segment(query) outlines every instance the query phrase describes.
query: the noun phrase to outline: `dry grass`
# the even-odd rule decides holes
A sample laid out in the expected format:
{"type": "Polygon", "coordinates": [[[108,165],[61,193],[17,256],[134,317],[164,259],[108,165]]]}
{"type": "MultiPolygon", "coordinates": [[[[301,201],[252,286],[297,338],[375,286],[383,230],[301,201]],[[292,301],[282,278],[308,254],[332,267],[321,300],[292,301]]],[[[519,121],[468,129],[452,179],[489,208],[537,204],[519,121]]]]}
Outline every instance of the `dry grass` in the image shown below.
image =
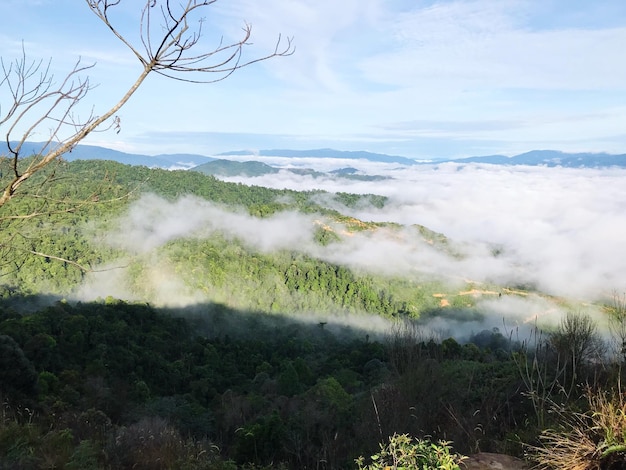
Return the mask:
{"type": "Polygon", "coordinates": [[[537,463],[535,468],[542,469],[569,470],[605,470],[626,468],[626,400],[621,391],[601,392],[587,391],[589,409],[583,413],[554,407],[553,412],[558,414],[561,427],[544,431],[541,436],[542,446],[529,447],[529,457],[537,463]]]}

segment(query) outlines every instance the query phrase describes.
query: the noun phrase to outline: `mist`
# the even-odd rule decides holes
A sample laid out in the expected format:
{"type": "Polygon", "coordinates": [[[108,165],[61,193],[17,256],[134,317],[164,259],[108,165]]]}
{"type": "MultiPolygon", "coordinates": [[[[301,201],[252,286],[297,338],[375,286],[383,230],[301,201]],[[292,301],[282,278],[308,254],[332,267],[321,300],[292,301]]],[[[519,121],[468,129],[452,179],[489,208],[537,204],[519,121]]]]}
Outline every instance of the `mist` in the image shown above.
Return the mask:
{"type": "MultiPolygon", "coordinates": [[[[464,260],[450,265],[449,261],[424,252],[410,262],[421,262],[424,269],[448,274],[452,271],[479,281],[486,280],[502,283],[517,282],[534,286],[549,294],[582,299],[594,299],[624,290],[626,282],[626,257],[621,253],[626,230],[626,171],[622,169],[576,169],[448,163],[407,167],[354,160],[351,165],[364,173],[385,175],[394,179],[374,182],[303,177],[293,174],[252,178],[229,178],[225,180],[276,188],[299,189],[321,189],[332,192],[372,193],[387,196],[390,202],[382,209],[334,207],[344,213],[365,221],[394,222],[407,226],[418,224],[445,235],[467,249],[464,260]],[[498,247],[500,254],[496,259],[491,254],[493,247],[498,247]]],[[[330,168],[333,163],[324,161],[325,168],[330,168]]],[[[389,249],[381,244],[381,250],[389,249]]]]}
{"type": "MultiPolygon", "coordinates": [[[[100,239],[127,253],[128,259],[142,259],[148,268],[143,293],[129,293],[126,269],[103,267],[102,272],[91,274],[76,295],[85,300],[108,295],[129,300],[144,300],[168,307],[182,307],[220,299],[189,288],[159,254],[159,249],[170,242],[187,238],[201,239],[218,233],[227,240],[236,240],[254,252],[269,253],[279,250],[293,250],[359,271],[424,280],[437,279],[462,292],[468,285],[501,286],[501,292],[473,293],[479,314],[470,318],[441,315],[422,324],[425,330],[459,338],[492,327],[526,329],[537,323],[556,325],[570,302],[579,306],[608,298],[624,289],[626,257],[620,255],[626,228],[623,212],[626,202],[626,170],[604,170],[445,164],[410,167],[362,162],[358,170],[368,174],[382,174],[394,179],[374,182],[304,176],[287,172],[255,178],[231,178],[227,180],[276,188],[379,194],[389,198],[383,209],[362,205],[351,208],[340,205],[331,195],[316,195],[316,202],[367,222],[395,222],[401,227],[351,232],[341,224],[313,215],[285,211],[264,219],[251,216],[243,209],[237,211],[190,195],[171,202],[151,194],[142,195],[118,221],[118,229],[100,239]],[[444,249],[419,235],[415,223],[448,236],[449,243],[444,249]],[[322,246],[314,240],[321,223],[341,237],[341,241],[322,246]],[[507,295],[506,287],[534,287],[540,295],[507,295]]],[[[329,322],[380,331],[390,325],[374,323],[372,318],[349,318],[339,313],[329,322]]],[[[303,311],[302,319],[327,322],[330,318],[303,311]]],[[[589,305],[588,312],[601,322],[597,309],[589,305]]],[[[344,163],[323,160],[327,168],[344,163]]]]}
{"type": "Polygon", "coordinates": [[[208,237],[217,231],[228,238],[238,238],[253,248],[266,252],[282,249],[292,249],[313,243],[313,228],[314,217],[291,212],[282,212],[268,218],[251,217],[242,209],[225,208],[194,196],[183,196],[173,203],[152,194],[145,194],[133,204],[127,214],[118,221],[119,231],[109,234],[108,241],[111,245],[134,254],[146,253],[174,240],[193,237],[197,238],[208,237]]]}

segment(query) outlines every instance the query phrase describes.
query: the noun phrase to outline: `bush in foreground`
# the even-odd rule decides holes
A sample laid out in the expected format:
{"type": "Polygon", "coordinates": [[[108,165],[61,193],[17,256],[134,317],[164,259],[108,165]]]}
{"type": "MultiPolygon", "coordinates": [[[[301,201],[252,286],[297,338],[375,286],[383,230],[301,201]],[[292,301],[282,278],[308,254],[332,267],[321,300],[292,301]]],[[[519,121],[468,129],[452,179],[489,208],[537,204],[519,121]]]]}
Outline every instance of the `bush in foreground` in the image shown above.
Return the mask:
{"type": "Polygon", "coordinates": [[[389,438],[389,444],[380,444],[381,449],[379,453],[371,456],[372,464],[365,465],[363,456],[356,459],[359,470],[381,470],[385,469],[404,470],[412,469],[417,470],[460,470],[459,464],[466,458],[451,452],[451,448],[448,442],[432,443],[428,440],[414,439],[405,434],[395,434],[389,438]]]}
{"type": "Polygon", "coordinates": [[[588,470],[592,469],[613,470],[626,468],[626,398],[622,392],[614,390],[610,392],[588,391],[587,396],[589,407],[587,411],[575,411],[555,407],[554,411],[560,418],[560,426],[543,431],[540,437],[542,445],[530,447],[528,456],[536,462],[539,469],[569,470],[588,470]]]}

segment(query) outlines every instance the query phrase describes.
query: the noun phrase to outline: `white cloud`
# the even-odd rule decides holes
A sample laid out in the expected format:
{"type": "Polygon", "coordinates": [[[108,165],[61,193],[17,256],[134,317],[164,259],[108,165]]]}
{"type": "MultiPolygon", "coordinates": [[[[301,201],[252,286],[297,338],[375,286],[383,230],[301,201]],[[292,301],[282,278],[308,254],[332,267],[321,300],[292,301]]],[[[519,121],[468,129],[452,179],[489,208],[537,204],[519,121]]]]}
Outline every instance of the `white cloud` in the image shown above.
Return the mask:
{"type": "MultiPolygon", "coordinates": [[[[211,86],[197,86],[151,77],[120,112],[123,123],[122,134],[106,133],[97,136],[101,142],[123,140],[150,154],[156,146],[142,136],[160,134],[159,151],[174,153],[183,145],[186,151],[205,154],[225,150],[206,134],[211,132],[258,136],[251,146],[259,149],[267,141],[287,143],[289,147],[332,145],[342,149],[361,149],[419,157],[521,152],[537,148],[623,152],[626,139],[622,128],[626,102],[626,67],[621,48],[626,41],[625,6],[620,0],[588,2],[509,0],[418,1],[388,2],[381,0],[314,1],[310,0],[230,0],[216,3],[207,10],[204,38],[208,47],[223,33],[227,39],[238,37],[245,20],[253,26],[252,44],[245,52],[249,59],[272,51],[279,33],[295,37],[296,52],[293,56],[257,64],[211,86]],[[190,135],[183,143],[171,138],[189,131],[190,135]]],[[[98,87],[85,102],[98,113],[117,101],[137,75],[134,59],[84,5],[81,11],[70,0],[61,0],[30,9],[17,1],[0,7],[5,38],[23,38],[33,45],[37,54],[54,57],[55,72],[72,65],[78,53],[99,62],[90,73],[98,87]]],[[[121,29],[136,38],[138,9],[130,1],[119,15],[121,29]]]]}
{"type": "Polygon", "coordinates": [[[302,245],[310,244],[313,238],[311,230],[313,218],[293,213],[280,213],[272,217],[264,219],[254,218],[241,211],[232,211],[198,198],[190,196],[183,197],[174,202],[170,202],[154,195],[144,195],[132,205],[127,215],[119,221],[120,230],[109,238],[110,244],[136,254],[149,252],[171,241],[189,237],[203,237],[218,231],[228,237],[237,238],[255,249],[266,251],[282,249],[294,249],[302,245]]]}
{"type": "MultiPolygon", "coordinates": [[[[556,324],[568,304],[538,295],[509,295],[506,289],[485,286],[515,287],[522,284],[533,285],[541,292],[571,300],[587,302],[609,299],[614,292],[623,292],[626,275],[626,257],[622,256],[623,242],[626,231],[623,209],[626,205],[626,170],[581,170],[555,168],[444,164],[413,167],[378,164],[368,168],[366,162],[353,161],[354,165],[396,178],[392,180],[372,182],[309,178],[283,172],[269,176],[240,181],[279,188],[290,187],[297,190],[324,189],[332,192],[375,193],[388,196],[388,203],[383,210],[370,207],[346,208],[329,198],[319,197],[317,201],[365,221],[395,222],[405,226],[397,231],[385,228],[342,236],[342,242],[322,247],[314,242],[314,233],[321,220],[341,235],[346,227],[321,217],[289,212],[261,219],[190,196],[170,202],[150,194],[142,196],[119,221],[119,231],[106,237],[109,242],[146,262],[145,278],[141,280],[145,298],[157,304],[188,305],[212,300],[211,293],[195,291],[184,284],[173,268],[160,258],[158,248],[171,241],[186,238],[202,238],[219,231],[226,239],[236,238],[251,249],[267,253],[277,250],[294,250],[360,271],[430,280],[447,280],[452,288],[466,290],[468,281],[482,290],[481,283],[490,291],[476,297],[480,315],[469,323],[442,316],[426,325],[432,331],[458,335],[498,326],[524,336],[534,324],[556,324]],[[450,237],[452,254],[435,248],[418,234],[413,224],[423,225],[450,237]],[[501,250],[500,256],[493,257],[494,247],[501,250]]],[[[90,276],[87,283],[77,294],[86,298],[110,295],[133,299],[139,294],[128,292],[125,269],[109,269],[90,276]]]]}
{"type": "Polygon", "coordinates": [[[484,89],[521,88],[552,89],[624,89],[626,86],[621,78],[626,70],[626,66],[621,58],[621,45],[626,38],[626,26],[603,29],[585,28],[537,29],[526,17],[539,7],[531,3],[516,1],[453,1],[439,2],[428,8],[416,8],[402,14],[396,14],[386,25],[396,39],[397,45],[393,50],[371,56],[362,62],[363,70],[371,79],[416,90],[424,87],[457,91],[469,88],[484,89]]]}
{"type": "MultiPolygon", "coordinates": [[[[447,275],[506,283],[517,282],[535,283],[540,289],[553,294],[587,298],[623,290],[626,277],[626,258],[620,255],[626,230],[623,209],[626,205],[626,171],[613,169],[598,170],[446,164],[405,167],[379,164],[369,170],[392,177],[396,180],[371,182],[307,178],[295,175],[267,176],[247,180],[253,184],[302,190],[316,188],[330,191],[383,194],[391,199],[384,209],[342,209],[362,220],[399,223],[404,225],[419,224],[444,234],[453,240],[473,246],[462,261],[453,260],[396,239],[359,238],[339,248],[333,259],[348,263],[352,260],[361,260],[363,265],[386,261],[385,269],[392,267],[399,269],[407,264],[447,275]],[[489,254],[491,245],[502,246],[504,250],[501,256],[494,259],[489,254]]],[[[358,161],[353,161],[351,166],[360,166],[358,161]]]]}

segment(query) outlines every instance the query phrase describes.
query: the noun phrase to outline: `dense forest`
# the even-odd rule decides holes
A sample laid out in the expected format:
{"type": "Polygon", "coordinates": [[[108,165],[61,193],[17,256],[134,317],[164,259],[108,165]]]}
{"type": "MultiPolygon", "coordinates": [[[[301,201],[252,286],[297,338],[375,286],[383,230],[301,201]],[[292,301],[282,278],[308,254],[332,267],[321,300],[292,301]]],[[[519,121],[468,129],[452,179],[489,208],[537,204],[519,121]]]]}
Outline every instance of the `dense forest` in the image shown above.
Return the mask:
{"type": "MultiPolygon", "coordinates": [[[[71,294],[89,271],[121,265],[125,266],[124,283],[130,286],[131,295],[151,299],[147,278],[155,259],[115,246],[107,237],[114,231],[126,237],[130,222],[122,216],[129,206],[148,194],[153,195],[139,210],[154,211],[153,219],[159,219],[180,208],[174,202],[189,194],[215,205],[221,212],[211,213],[216,217],[224,216],[225,211],[243,210],[254,220],[264,220],[280,214],[297,212],[309,218],[294,219],[294,224],[305,223],[313,238],[312,243],[322,246],[340,242],[355,232],[397,231],[393,224],[368,223],[345,216],[328,206],[366,204],[383,207],[386,199],[377,195],[326,194],[321,191],[282,191],[222,182],[213,177],[194,172],[151,169],[100,161],[74,161],[55,171],[63,175],[55,180],[46,194],[27,194],[14,201],[8,210],[15,214],[42,214],[37,217],[4,221],[3,233],[10,242],[3,245],[10,255],[2,258],[4,286],[28,294],[45,292],[65,296],[71,294]],[[30,256],[34,251],[45,256],[30,256]],[[157,209],[170,203],[169,209],[157,209]],[[54,263],[55,257],[65,261],[54,263]]],[[[167,265],[190,288],[210,293],[209,301],[233,300],[233,306],[293,314],[297,311],[322,312],[336,311],[359,312],[391,316],[411,312],[417,316],[420,311],[437,307],[439,301],[431,294],[450,289],[434,276],[393,277],[363,270],[354,270],[294,248],[266,251],[252,248],[241,239],[217,229],[200,237],[182,235],[156,248],[160,269],[167,265]]],[[[409,236],[440,246],[442,250],[453,251],[445,237],[416,225],[409,236]]],[[[467,305],[472,299],[457,299],[458,305],[467,305]]],[[[184,224],[182,219],[173,219],[171,225],[184,224]]],[[[243,224],[242,218],[233,220],[232,225],[243,224]]],[[[192,210],[184,218],[194,218],[192,210]]]]}
{"type": "MultiPolygon", "coordinates": [[[[482,317],[472,295],[458,295],[479,289],[496,298],[534,294],[518,286],[459,284],[418,271],[402,276],[339,263],[318,255],[317,247],[342,246],[356,233],[384,233],[424,241],[449,256],[463,257],[463,247],[422,226],[406,227],[356,220],[336,209],[364,203],[384,208],[385,197],[278,190],[227,183],[197,172],[159,170],[100,161],[62,162],[4,208],[1,215],[0,386],[0,468],[15,469],[280,469],[384,468],[399,458],[398,442],[415,453],[423,441],[440,462],[424,468],[456,468],[440,463],[450,448],[464,456],[481,451],[506,453],[560,468],[549,455],[568,461],[567,446],[587,444],[588,457],[608,468],[623,460],[625,427],[617,417],[626,413],[621,394],[612,394],[620,382],[622,357],[609,354],[608,345],[589,316],[573,311],[552,329],[520,331],[499,325],[468,331],[463,339],[425,328],[430,318],[474,319],[482,317]],[[135,206],[145,216],[147,199],[161,210],[156,218],[165,218],[182,198],[192,196],[199,206],[210,203],[211,215],[238,214],[233,226],[296,213],[295,222],[309,224],[310,248],[253,246],[242,233],[215,229],[198,236],[163,237],[152,243],[149,229],[137,245],[128,245],[137,219],[128,216],[135,206]],[[123,234],[111,242],[110,233],[123,234]],[[126,296],[118,298],[120,283],[126,296]]],[[[625,304],[618,298],[596,308],[615,320],[614,333],[619,340],[625,304]]],[[[201,231],[212,223],[210,217],[193,227],[201,231]]],[[[179,225],[193,217],[183,214],[179,225]]]]}

